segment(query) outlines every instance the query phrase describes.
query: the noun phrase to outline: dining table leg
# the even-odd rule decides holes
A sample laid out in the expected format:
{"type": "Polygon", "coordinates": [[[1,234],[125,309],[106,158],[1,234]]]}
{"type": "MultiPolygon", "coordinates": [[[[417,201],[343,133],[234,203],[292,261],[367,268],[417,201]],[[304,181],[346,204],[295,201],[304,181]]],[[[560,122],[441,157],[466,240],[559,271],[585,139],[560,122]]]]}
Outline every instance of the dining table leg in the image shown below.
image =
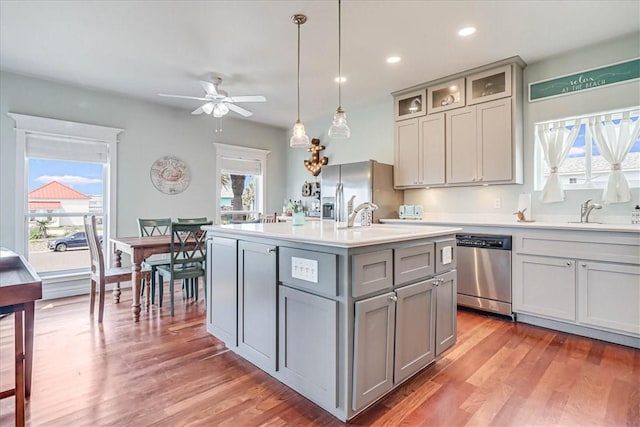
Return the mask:
{"type": "MultiPolygon", "coordinates": [[[[121,291],[120,284],[119,282],[115,284],[115,285],[112,293],[115,305],[116,303],[117,305],[120,301],[121,291]]],[[[115,255],[113,266],[117,268],[121,267],[121,261],[122,251],[120,250],[116,250],[114,251],[115,255]]]]}
{"type": "Polygon", "coordinates": [[[138,259],[134,251],[132,258],[132,288],[133,295],[132,310],[134,321],[139,321],[141,309],[140,297],[142,281],[142,276],[141,269],[142,259],[138,259]]]}

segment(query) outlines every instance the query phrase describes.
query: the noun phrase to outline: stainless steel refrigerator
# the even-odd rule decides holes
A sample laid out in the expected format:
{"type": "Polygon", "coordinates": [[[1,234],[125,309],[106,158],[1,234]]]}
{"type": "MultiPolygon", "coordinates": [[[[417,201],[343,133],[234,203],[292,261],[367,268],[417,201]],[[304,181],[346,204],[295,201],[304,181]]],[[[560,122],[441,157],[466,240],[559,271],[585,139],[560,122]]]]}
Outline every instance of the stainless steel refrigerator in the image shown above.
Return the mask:
{"type": "Polygon", "coordinates": [[[380,218],[398,218],[398,207],[404,203],[404,197],[403,190],[394,190],[393,185],[393,165],[380,163],[374,160],[369,160],[360,162],[337,165],[328,165],[323,167],[321,173],[321,194],[322,206],[321,213],[322,219],[335,219],[336,211],[336,192],[338,184],[342,184],[343,194],[346,203],[352,196],[356,196],[353,202],[354,207],[366,201],[376,204],[379,208],[373,212],[373,222],[378,222],[380,218]]]}

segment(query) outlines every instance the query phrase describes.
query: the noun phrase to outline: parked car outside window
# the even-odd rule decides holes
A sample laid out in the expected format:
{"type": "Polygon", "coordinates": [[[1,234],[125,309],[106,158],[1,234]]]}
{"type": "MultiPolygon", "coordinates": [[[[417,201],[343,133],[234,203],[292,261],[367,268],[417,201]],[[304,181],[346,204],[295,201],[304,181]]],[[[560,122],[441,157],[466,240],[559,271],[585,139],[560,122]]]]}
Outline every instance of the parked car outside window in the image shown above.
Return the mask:
{"type": "MultiPolygon", "coordinates": [[[[48,241],[48,248],[53,251],[62,252],[68,249],[77,248],[88,248],[88,245],[85,231],[77,231],[63,237],[54,239],[48,241]]],[[[99,236],[100,243],[102,243],[102,236],[99,236]]]]}

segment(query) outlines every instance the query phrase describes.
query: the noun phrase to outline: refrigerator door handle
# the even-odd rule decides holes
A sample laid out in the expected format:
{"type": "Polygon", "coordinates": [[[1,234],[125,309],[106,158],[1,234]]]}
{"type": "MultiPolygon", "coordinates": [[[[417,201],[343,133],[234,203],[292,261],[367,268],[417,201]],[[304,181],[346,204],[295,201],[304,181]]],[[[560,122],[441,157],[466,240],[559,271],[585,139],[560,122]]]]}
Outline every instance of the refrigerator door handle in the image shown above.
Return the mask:
{"type": "Polygon", "coordinates": [[[347,220],[344,217],[344,199],[343,184],[339,182],[336,186],[335,200],[335,204],[336,208],[334,214],[336,222],[343,222],[347,220]]]}

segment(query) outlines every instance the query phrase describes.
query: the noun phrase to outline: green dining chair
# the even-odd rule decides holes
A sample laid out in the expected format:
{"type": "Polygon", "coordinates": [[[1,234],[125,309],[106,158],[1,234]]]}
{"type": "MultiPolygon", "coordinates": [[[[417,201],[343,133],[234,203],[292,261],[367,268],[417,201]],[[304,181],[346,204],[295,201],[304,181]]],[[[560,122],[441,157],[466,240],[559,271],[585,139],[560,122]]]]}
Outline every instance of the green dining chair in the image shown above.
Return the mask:
{"type": "MultiPolygon", "coordinates": [[[[139,237],[167,235],[170,233],[172,220],[168,218],[149,219],[145,218],[138,218],[139,237]]],[[[151,271],[150,291],[151,304],[155,302],[157,267],[161,265],[168,265],[170,261],[168,254],[157,254],[145,259],[142,265],[142,267],[151,271]]],[[[163,294],[163,289],[161,285],[158,291],[158,305],[162,308],[163,294]]]]}
{"type": "Polygon", "coordinates": [[[171,316],[174,316],[174,284],[175,280],[191,281],[196,284],[195,296],[197,300],[197,281],[199,277],[203,277],[205,289],[206,287],[206,276],[205,272],[206,256],[206,232],[200,229],[202,225],[212,225],[211,221],[206,222],[188,223],[173,222],[171,225],[171,249],[170,264],[166,265],[158,266],[159,279],[160,281],[159,285],[162,290],[163,284],[163,278],[169,278],[171,316]]]}

